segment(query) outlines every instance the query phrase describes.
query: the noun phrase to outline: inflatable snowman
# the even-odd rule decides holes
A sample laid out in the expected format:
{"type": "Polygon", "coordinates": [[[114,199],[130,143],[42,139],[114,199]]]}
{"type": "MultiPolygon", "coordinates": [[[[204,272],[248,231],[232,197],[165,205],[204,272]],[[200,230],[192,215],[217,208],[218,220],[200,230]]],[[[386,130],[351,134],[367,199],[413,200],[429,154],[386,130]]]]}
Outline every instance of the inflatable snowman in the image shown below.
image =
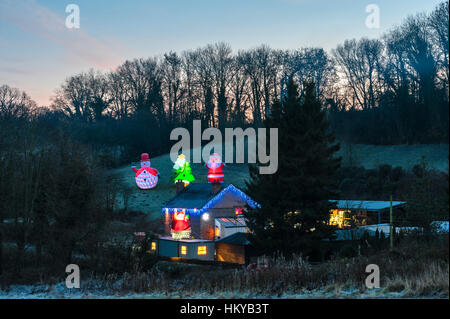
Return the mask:
{"type": "Polygon", "coordinates": [[[153,188],[157,185],[159,172],[155,169],[151,167],[149,156],[146,152],[141,155],[141,168],[137,169],[134,165],[132,168],[136,174],[135,179],[137,186],[141,189],[149,189],[153,188]]]}

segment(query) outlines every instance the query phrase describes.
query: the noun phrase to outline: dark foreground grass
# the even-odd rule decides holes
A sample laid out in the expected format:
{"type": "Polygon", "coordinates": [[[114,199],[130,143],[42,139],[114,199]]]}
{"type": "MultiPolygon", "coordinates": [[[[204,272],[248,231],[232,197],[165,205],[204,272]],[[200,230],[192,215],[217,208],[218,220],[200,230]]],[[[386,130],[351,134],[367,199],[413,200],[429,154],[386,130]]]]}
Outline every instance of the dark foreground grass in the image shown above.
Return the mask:
{"type": "Polygon", "coordinates": [[[449,284],[448,244],[437,249],[434,243],[422,243],[412,240],[403,243],[393,251],[383,250],[369,256],[359,256],[351,258],[336,258],[320,264],[312,264],[299,255],[289,259],[279,256],[270,259],[270,267],[261,269],[248,270],[244,267],[232,269],[213,266],[190,265],[181,263],[159,262],[148,272],[126,273],[122,275],[108,275],[97,277],[92,281],[98,289],[101,282],[101,288],[109,290],[115,294],[138,293],[151,293],[171,295],[192,296],[202,292],[212,295],[219,295],[227,292],[242,293],[251,293],[255,295],[281,297],[286,294],[301,294],[307,291],[320,291],[336,296],[347,289],[357,290],[362,294],[368,291],[365,285],[365,280],[368,275],[365,271],[368,264],[378,264],[380,271],[380,291],[384,293],[397,293],[402,297],[431,297],[448,298],[449,284]]]}

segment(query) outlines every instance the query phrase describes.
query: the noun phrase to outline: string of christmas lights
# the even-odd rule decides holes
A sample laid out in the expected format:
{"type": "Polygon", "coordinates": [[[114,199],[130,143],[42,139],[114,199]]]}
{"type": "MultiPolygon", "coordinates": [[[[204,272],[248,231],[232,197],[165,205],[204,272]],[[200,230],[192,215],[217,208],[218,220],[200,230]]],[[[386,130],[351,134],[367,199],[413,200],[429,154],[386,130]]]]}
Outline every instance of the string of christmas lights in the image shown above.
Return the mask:
{"type": "Polygon", "coordinates": [[[260,205],[254,201],[242,191],[233,185],[231,184],[225,188],[209,201],[200,209],[194,208],[174,208],[162,207],[162,213],[173,213],[180,210],[185,209],[186,213],[194,215],[200,215],[207,211],[219,201],[222,199],[225,194],[231,191],[235,193],[242,198],[248,203],[250,207],[255,208],[260,207],[260,205]]]}

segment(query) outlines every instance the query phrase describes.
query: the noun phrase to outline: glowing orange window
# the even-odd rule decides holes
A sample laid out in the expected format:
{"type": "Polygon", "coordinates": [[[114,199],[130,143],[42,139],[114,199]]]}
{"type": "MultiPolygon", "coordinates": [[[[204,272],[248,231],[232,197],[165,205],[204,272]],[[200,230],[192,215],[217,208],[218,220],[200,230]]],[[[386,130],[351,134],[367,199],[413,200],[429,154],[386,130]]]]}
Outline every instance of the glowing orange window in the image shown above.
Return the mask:
{"type": "Polygon", "coordinates": [[[183,246],[185,245],[181,246],[181,250],[180,251],[181,255],[186,255],[187,253],[187,246],[183,246]]]}
{"type": "Polygon", "coordinates": [[[152,242],[151,245],[151,250],[154,250],[152,251],[156,250],[156,242],[152,242]]]}
{"type": "Polygon", "coordinates": [[[198,246],[197,254],[200,255],[206,255],[207,253],[207,251],[206,246],[198,246]]]}

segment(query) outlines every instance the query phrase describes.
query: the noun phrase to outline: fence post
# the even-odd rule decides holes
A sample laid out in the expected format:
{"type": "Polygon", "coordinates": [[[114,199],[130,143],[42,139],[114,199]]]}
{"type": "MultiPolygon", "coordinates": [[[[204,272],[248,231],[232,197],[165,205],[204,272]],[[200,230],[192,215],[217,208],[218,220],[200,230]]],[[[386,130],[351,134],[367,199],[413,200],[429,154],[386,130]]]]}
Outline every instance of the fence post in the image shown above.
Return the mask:
{"type": "Polygon", "coordinates": [[[390,197],[390,248],[391,250],[393,249],[394,239],[393,224],[393,220],[392,203],[392,194],[390,197]]]}

